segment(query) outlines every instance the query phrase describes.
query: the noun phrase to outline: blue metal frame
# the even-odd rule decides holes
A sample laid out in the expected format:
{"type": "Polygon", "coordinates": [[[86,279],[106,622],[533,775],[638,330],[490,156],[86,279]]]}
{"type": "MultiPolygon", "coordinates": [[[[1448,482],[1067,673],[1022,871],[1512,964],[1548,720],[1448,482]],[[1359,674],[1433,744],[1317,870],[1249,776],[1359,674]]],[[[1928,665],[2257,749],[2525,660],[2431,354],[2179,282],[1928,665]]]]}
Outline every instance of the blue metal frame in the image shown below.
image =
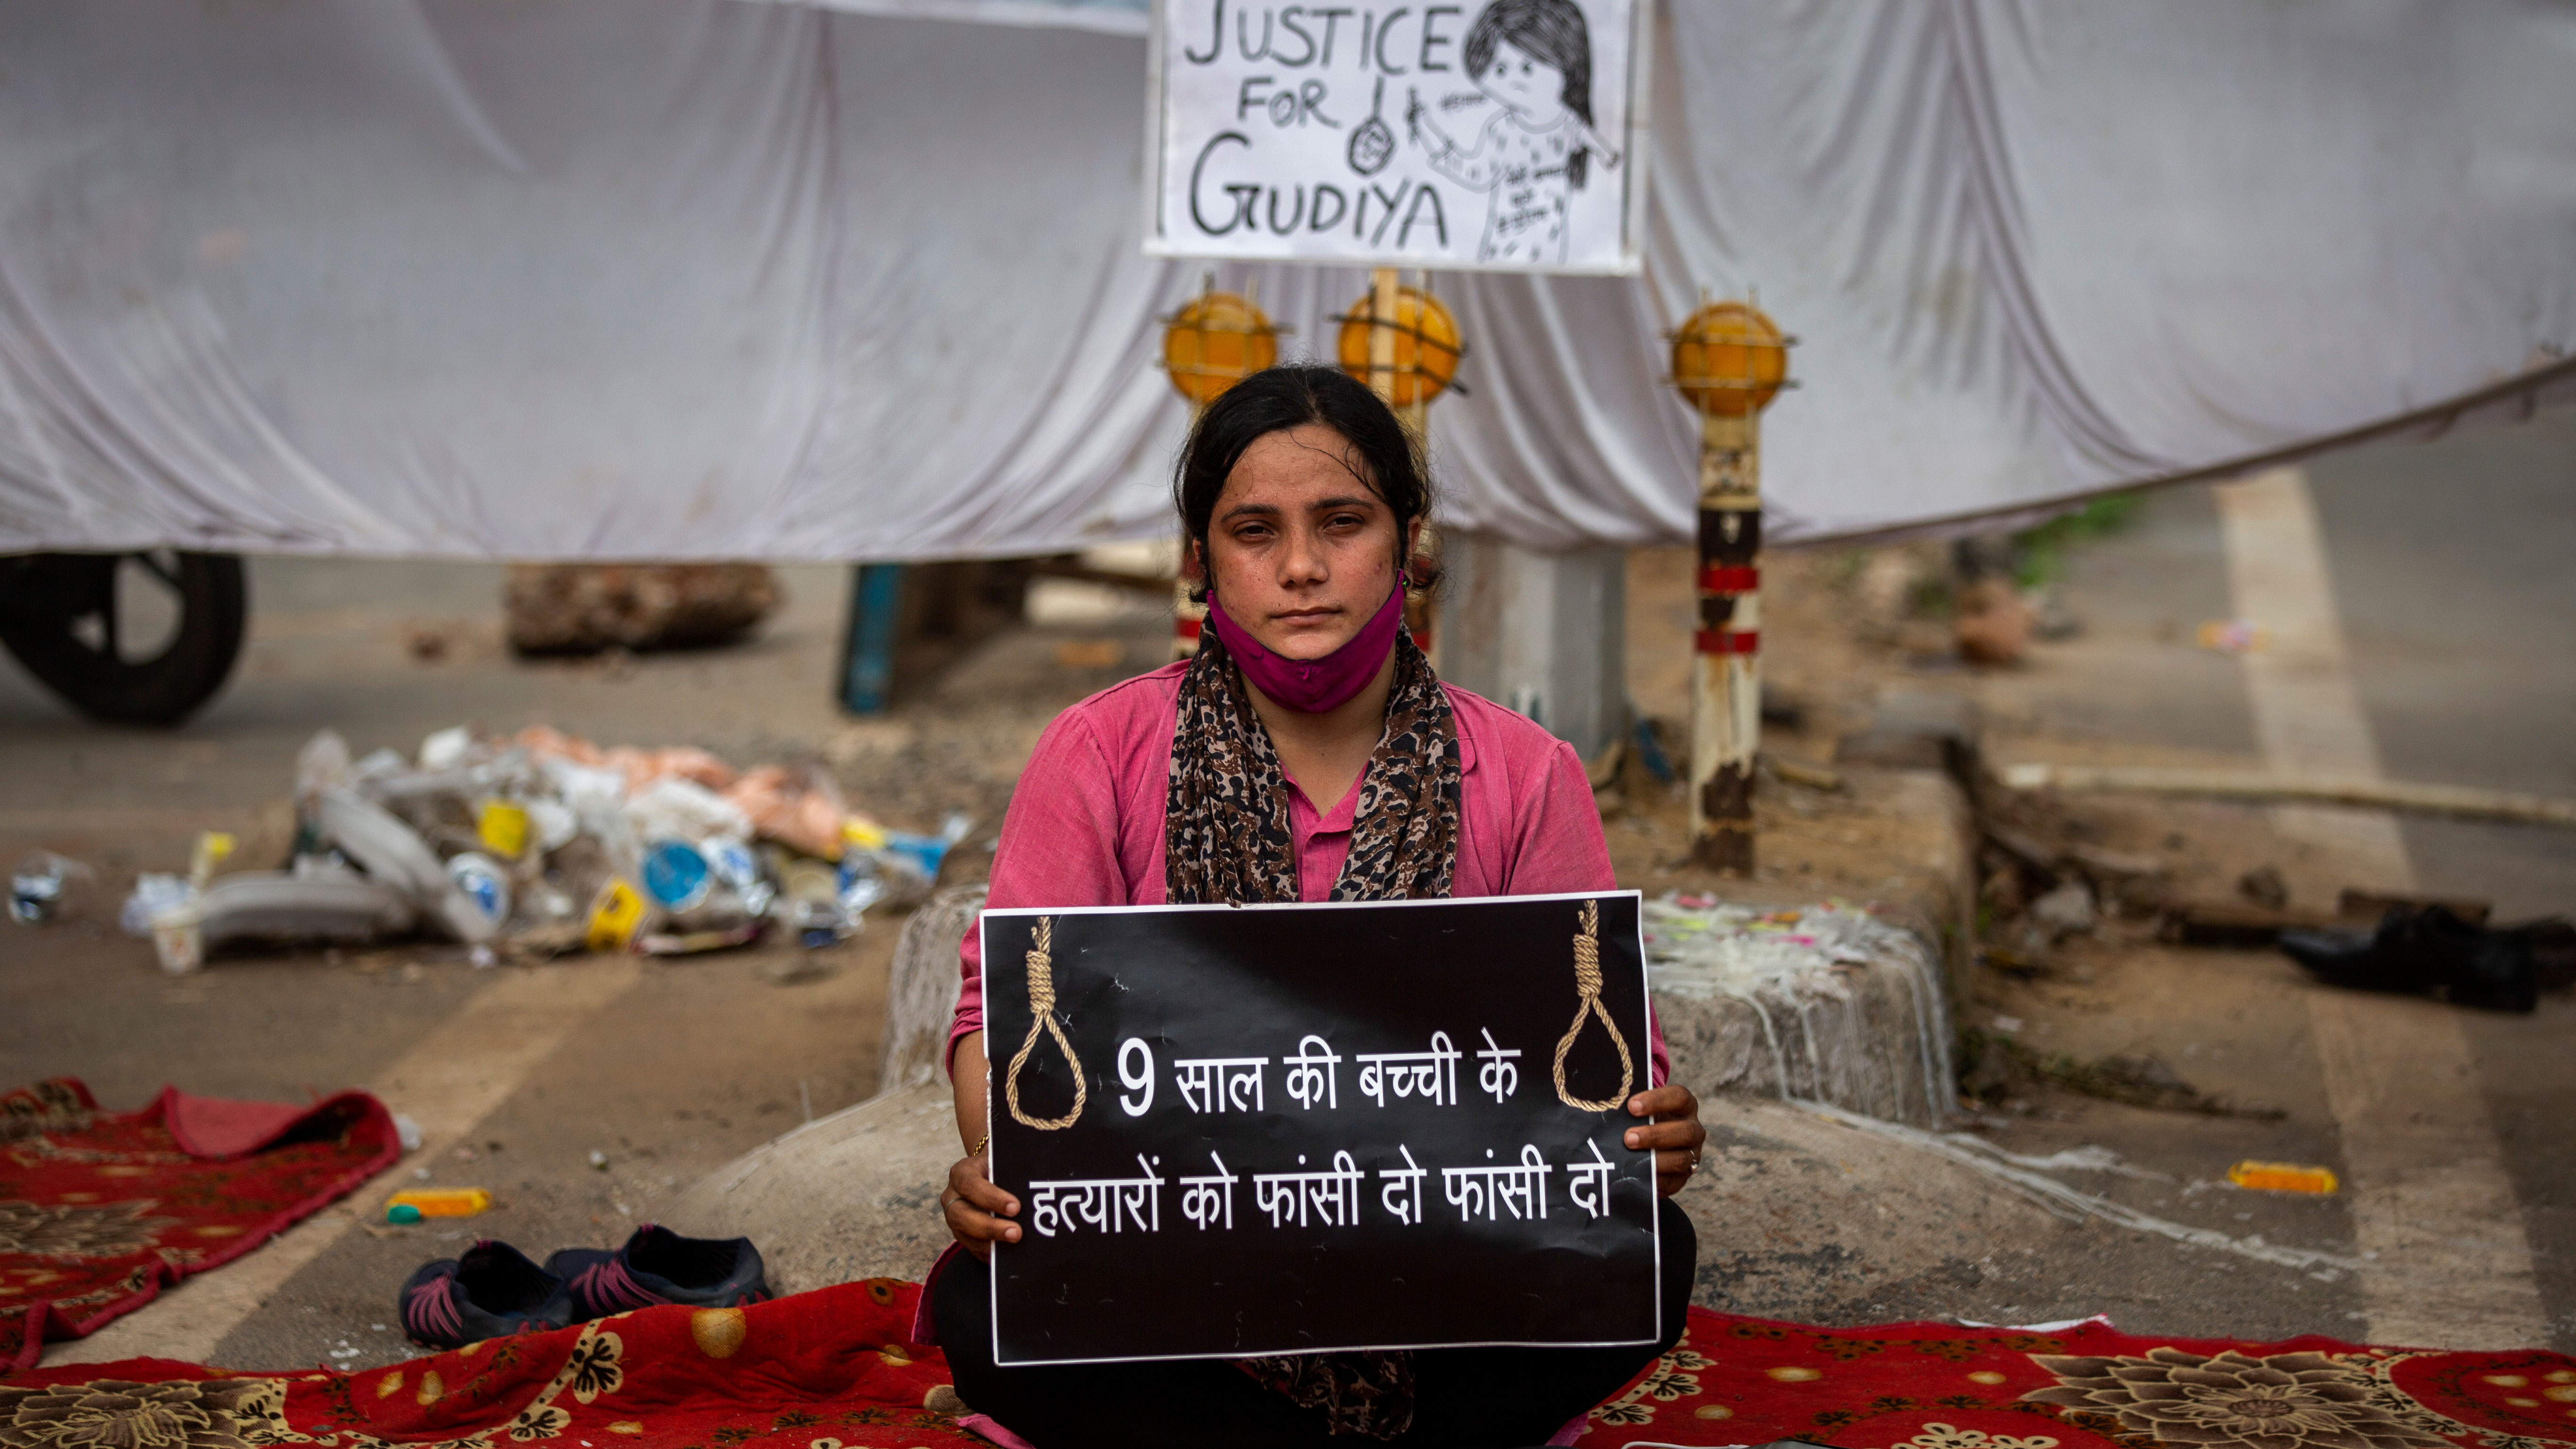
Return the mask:
{"type": "Polygon", "coordinates": [[[854,571],[839,693],[843,707],[854,714],[882,714],[890,704],[905,565],[899,563],[858,564],[854,571]]]}

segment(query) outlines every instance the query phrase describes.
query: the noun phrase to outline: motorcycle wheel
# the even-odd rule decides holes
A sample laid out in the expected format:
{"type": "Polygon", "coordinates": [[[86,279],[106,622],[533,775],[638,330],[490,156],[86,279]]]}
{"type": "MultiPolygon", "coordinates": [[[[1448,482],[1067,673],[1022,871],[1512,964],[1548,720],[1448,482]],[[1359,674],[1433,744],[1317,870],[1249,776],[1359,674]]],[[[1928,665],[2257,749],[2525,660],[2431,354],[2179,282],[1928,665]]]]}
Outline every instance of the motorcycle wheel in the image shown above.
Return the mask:
{"type": "Polygon", "coordinates": [[[0,643],[42,682],[90,718],[117,723],[169,725],[181,722],[209,701],[225,682],[238,656],[246,625],[247,587],[242,561],[235,555],[157,550],[125,554],[36,554],[0,559],[0,643]]]}

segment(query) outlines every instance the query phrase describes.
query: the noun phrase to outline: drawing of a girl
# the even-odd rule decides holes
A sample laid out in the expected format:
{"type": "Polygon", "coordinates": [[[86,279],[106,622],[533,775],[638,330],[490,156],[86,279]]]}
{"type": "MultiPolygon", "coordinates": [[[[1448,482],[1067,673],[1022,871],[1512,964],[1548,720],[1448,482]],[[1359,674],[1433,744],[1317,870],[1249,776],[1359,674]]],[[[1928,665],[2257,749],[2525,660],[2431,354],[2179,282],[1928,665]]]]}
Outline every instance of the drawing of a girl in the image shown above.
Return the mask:
{"type": "Polygon", "coordinates": [[[1584,188],[1589,160],[1597,154],[1603,167],[1616,167],[1620,156],[1592,128],[1591,59],[1587,22],[1573,0],[1495,0],[1478,16],[1464,43],[1467,76],[1498,108],[1485,122],[1472,147],[1463,147],[1441,127],[1416,92],[1409,100],[1406,121],[1433,168],[1469,190],[1490,192],[1491,205],[1477,255],[1480,262],[1538,264],[1563,262],[1571,194],[1584,188]]]}

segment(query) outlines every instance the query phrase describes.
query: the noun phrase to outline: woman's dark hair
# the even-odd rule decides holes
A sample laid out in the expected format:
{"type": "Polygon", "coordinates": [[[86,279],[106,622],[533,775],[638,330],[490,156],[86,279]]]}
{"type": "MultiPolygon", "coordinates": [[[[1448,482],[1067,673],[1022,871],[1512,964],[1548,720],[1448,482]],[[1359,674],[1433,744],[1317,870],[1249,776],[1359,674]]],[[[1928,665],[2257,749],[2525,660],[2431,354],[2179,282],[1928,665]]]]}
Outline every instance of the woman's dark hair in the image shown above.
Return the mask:
{"type": "MultiPolygon", "coordinates": [[[[1587,22],[1572,0],[1494,0],[1471,26],[1463,50],[1468,77],[1482,77],[1493,63],[1497,43],[1504,41],[1563,72],[1562,103],[1588,126],[1594,125],[1591,103],[1591,64],[1587,22]]],[[[1588,165],[1588,148],[1577,147],[1568,158],[1568,179],[1574,188],[1584,187],[1588,165]]]]}
{"type": "MultiPolygon", "coordinates": [[[[1434,497],[1417,441],[1407,432],[1389,405],[1363,384],[1332,366],[1287,364],[1252,373],[1220,395],[1195,421],[1175,469],[1174,500],[1187,536],[1204,558],[1214,511],[1233,468],[1256,441],[1271,434],[1314,423],[1332,430],[1351,444],[1363,480],[1396,517],[1399,566],[1412,569],[1414,588],[1428,590],[1437,580],[1425,561],[1402,557],[1413,520],[1428,518],[1434,497]]],[[[1205,600],[1204,579],[1191,590],[1195,599],[1205,600]]]]}

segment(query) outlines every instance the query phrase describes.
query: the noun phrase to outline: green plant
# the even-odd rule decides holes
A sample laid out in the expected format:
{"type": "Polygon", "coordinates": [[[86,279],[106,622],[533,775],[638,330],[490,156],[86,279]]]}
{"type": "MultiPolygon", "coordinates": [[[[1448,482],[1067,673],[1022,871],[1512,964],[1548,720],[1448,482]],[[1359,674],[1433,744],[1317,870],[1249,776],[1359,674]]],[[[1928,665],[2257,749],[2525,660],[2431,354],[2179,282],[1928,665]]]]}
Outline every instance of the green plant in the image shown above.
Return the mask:
{"type": "Polygon", "coordinates": [[[2078,507],[2016,537],[2019,557],[2016,582],[2025,589],[2056,581],[2063,573],[2065,554],[2075,544],[2115,533],[2130,525],[2142,503],[2142,494],[2133,492],[2103,495],[2089,500],[2078,507]]]}

